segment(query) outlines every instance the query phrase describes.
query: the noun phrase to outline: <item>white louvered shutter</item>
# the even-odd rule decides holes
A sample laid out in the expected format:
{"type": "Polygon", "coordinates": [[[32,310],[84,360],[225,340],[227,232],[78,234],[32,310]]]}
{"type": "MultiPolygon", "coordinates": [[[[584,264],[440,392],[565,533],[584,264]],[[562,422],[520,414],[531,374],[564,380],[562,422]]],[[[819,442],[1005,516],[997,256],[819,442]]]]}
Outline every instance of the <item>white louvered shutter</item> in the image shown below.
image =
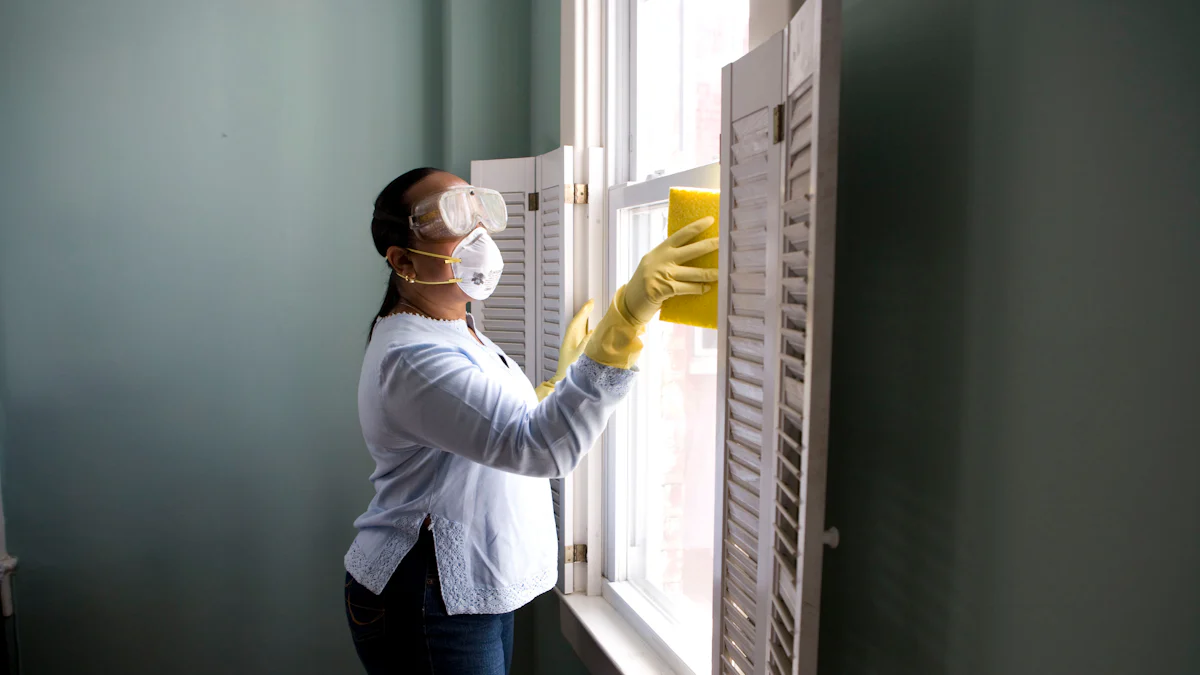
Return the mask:
{"type": "Polygon", "coordinates": [[[496,291],[486,300],[472,303],[472,312],[484,333],[520,365],[532,382],[538,383],[535,335],[536,316],[527,299],[534,297],[537,279],[535,265],[535,212],[529,209],[530,195],[536,193],[535,158],[522,158],[472,161],[471,166],[471,184],[501,191],[508,208],[508,222],[505,230],[492,236],[502,253],[505,267],[496,291]]]}
{"type": "MultiPolygon", "coordinates": [[[[573,189],[573,149],[568,145],[537,157],[537,183],[539,198],[537,220],[536,253],[538,269],[537,293],[533,300],[536,318],[537,378],[542,382],[553,377],[557,369],[562,333],[574,313],[573,274],[573,189]]],[[[566,550],[577,543],[571,476],[551,480],[555,520],[559,538],[559,590],[569,594],[575,590],[575,563],[566,561],[566,550]]]]}
{"type": "Polygon", "coordinates": [[[832,339],[838,124],[841,49],[840,0],[807,0],[789,24],[786,101],[783,130],[786,152],[780,280],[780,387],[777,400],[779,422],[775,530],[776,568],[772,606],[770,673],[815,673],[817,668],[818,632],[823,548],[825,541],[825,497],[832,339]]]}
{"type": "Polygon", "coordinates": [[[722,268],[731,291],[721,299],[722,381],[724,388],[724,472],[722,502],[721,580],[714,649],[714,673],[816,673],[821,567],[823,548],[832,314],[837,155],[837,121],[840,57],[840,6],[837,0],[807,0],[786,30],[726,70],[723,125],[723,217],[722,268]],[[769,122],[766,136],[761,132],[765,106],[769,122]]]}
{"type": "Polygon", "coordinates": [[[768,594],[771,553],[770,521],[763,516],[769,508],[773,478],[774,417],[768,411],[775,396],[775,379],[769,356],[776,352],[778,332],[774,314],[765,309],[778,307],[778,289],[769,261],[779,260],[781,148],[772,142],[774,111],[782,99],[784,36],[779,33],[723,71],[721,178],[721,217],[719,263],[719,388],[722,467],[718,496],[720,504],[715,566],[719,571],[719,592],[714,601],[714,673],[750,675],[764,670],[769,603],[768,594]]]}

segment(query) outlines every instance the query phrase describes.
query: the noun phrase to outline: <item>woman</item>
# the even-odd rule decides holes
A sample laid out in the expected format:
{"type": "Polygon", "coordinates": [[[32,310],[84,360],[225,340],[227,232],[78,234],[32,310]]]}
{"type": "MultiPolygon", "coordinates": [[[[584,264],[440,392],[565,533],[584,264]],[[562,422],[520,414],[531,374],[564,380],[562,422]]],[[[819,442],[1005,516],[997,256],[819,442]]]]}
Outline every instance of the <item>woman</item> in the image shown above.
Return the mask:
{"type": "Polygon", "coordinates": [[[686,244],[713,222],[708,218],[680,231],[646,256],[589,338],[584,325],[593,303],[589,302],[565,329],[557,375],[535,390],[515,362],[478,330],[466,312],[466,303],[487,298],[498,282],[504,261],[489,234],[504,229],[507,215],[502,197],[440,170],[424,168],[405,173],[386,187],[376,200],[371,232],[376,248],[392,269],[383,303],[373,324],[359,384],[359,412],[364,438],[377,467],[371,477],[376,493],[368,509],[355,523],[358,533],[346,556],[346,612],[356,649],[368,673],[506,674],[511,664],[513,611],[554,586],[557,575],[557,543],[548,478],[567,475],[598,438],[612,411],[631,386],[643,328],[669,296],[704,292],[716,279],[716,272],[681,265],[716,249],[715,239],[686,244]]]}

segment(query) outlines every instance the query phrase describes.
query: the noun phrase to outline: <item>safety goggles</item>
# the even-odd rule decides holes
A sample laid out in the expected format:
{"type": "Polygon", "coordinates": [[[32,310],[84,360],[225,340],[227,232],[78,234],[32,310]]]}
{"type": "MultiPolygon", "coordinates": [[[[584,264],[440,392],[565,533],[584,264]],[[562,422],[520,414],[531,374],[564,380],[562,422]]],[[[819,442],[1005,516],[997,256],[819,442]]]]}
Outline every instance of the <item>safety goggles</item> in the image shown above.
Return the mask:
{"type": "Polygon", "coordinates": [[[419,238],[432,241],[453,239],[463,237],[481,225],[491,234],[505,230],[507,219],[507,208],[501,194],[494,190],[469,186],[459,186],[423,199],[414,206],[409,221],[412,230],[419,238]]]}

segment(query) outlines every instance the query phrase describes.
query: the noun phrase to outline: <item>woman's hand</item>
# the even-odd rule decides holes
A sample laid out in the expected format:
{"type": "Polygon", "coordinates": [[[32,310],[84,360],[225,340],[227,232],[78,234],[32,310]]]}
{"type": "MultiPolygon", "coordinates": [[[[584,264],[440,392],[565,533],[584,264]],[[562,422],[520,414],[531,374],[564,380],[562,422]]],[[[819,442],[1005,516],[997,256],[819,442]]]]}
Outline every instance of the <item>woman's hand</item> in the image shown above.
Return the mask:
{"type": "Polygon", "coordinates": [[[588,318],[594,306],[594,300],[589,299],[571,320],[563,334],[561,346],[559,352],[556,374],[553,378],[536,388],[539,401],[543,400],[553,389],[555,384],[564,379],[569,368],[583,352],[592,334],[587,328],[588,318]]]}
{"type": "Polygon", "coordinates": [[[719,277],[719,270],[691,267],[683,264],[718,249],[718,239],[708,239],[689,244],[690,240],[712,225],[713,219],[707,216],[679,230],[644,256],[628,284],[618,289],[612,304],[595,330],[595,337],[586,342],[585,352],[594,362],[622,369],[633,369],[643,347],[641,336],[647,324],[659,310],[664,301],[677,295],[700,294],[709,290],[719,277]]]}
{"type": "Polygon", "coordinates": [[[624,298],[625,308],[630,319],[636,323],[647,324],[659,310],[666,299],[679,295],[697,295],[705,292],[718,280],[719,270],[691,267],[683,264],[718,249],[718,239],[707,239],[692,243],[687,243],[713,224],[714,219],[707,216],[680,229],[644,256],[626,286],[624,298]]]}
{"type": "Polygon", "coordinates": [[[570,365],[574,363],[583,352],[593,333],[588,330],[588,318],[594,308],[594,300],[589,299],[573,318],[564,332],[560,349],[556,374],[553,381],[558,382],[564,378],[570,365]]]}

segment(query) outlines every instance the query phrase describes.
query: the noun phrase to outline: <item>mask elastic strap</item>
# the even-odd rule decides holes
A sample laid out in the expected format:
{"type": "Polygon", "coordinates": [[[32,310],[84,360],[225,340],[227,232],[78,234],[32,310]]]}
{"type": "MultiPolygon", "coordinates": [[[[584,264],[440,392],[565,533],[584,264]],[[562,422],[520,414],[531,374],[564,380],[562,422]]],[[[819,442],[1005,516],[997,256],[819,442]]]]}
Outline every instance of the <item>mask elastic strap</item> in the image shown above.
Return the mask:
{"type": "MultiPolygon", "coordinates": [[[[425,285],[441,285],[458,283],[464,280],[460,278],[454,278],[443,281],[425,281],[419,280],[414,277],[409,277],[396,271],[397,276],[409,283],[413,283],[425,285]]],[[[462,259],[408,248],[409,252],[435,258],[442,259],[445,264],[460,263],[462,259]]]]}
{"type": "Polygon", "coordinates": [[[408,248],[407,250],[412,253],[415,253],[426,256],[441,259],[447,264],[456,263],[461,263],[462,261],[460,258],[452,257],[408,248]]]}
{"type": "Polygon", "coordinates": [[[397,276],[409,283],[413,283],[425,285],[436,285],[455,284],[464,280],[460,278],[454,278],[443,281],[427,281],[419,280],[414,277],[409,277],[404,275],[399,272],[396,272],[397,276]]]}

